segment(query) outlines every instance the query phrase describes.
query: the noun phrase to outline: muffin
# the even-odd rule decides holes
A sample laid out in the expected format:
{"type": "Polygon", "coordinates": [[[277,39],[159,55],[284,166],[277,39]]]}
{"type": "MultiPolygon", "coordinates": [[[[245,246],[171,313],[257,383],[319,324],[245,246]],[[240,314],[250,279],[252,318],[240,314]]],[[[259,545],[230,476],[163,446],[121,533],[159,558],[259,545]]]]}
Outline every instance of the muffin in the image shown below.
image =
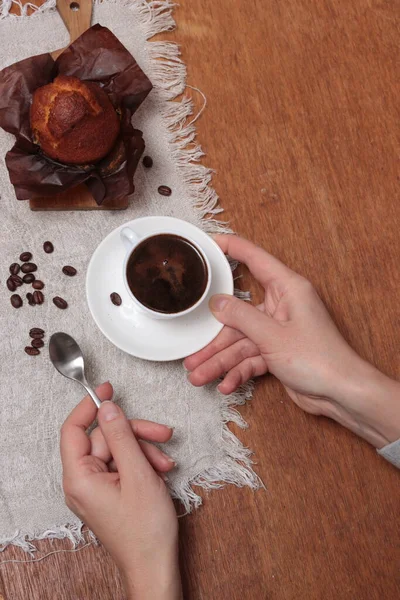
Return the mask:
{"type": "Polygon", "coordinates": [[[120,119],[106,92],[97,84],[92,82],[84,82],[74,76],[58,76],[53,82],[37,89],[33,94],[30,116],[31,127],[34,142],[39,145],[44,154],[56,161],[62,163],[80,165],[96,163],[105,157],[115,145],[120,129],[120,119]]]}

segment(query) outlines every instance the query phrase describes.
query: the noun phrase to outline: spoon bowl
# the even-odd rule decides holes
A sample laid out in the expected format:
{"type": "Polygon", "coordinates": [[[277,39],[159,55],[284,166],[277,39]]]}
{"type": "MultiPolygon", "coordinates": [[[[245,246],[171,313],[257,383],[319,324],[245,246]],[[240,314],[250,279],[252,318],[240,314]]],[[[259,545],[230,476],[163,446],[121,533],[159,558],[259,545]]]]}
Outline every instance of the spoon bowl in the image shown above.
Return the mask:
{"type": "Polygon", "coordinates": [[[78,382],[83,386],[99,409],[101,402],[93,390],[89,385],[86,379],[84,367],[84,361],[82,352],[77,342],[69,335],[63,332],[57,332],[51,336],[49,344],[49,351],[50,359],[57,371],[65,377],[78,382]]]}

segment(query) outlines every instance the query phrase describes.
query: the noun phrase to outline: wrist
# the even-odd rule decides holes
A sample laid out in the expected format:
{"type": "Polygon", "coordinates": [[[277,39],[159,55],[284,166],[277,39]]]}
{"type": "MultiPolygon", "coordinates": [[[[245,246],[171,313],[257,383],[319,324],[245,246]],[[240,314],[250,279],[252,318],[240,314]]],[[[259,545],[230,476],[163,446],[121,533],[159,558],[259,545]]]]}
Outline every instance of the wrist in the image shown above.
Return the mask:
{"type": "Polygon", "coordinates": [[[337,421],[376,447],[380,448],[400,438],[400,383],[388,377],[370,364],[357,356],[354,360],[348,364],[346,375],[339,380],[334,394],[331,399],[332,407],[332,417],[337,421]]]}
{"type": "Polygon", "coordinates": [[[155,600],[182,600],[180,572],[179,571],[178,553],[177,552],[165,559],[161,559],[159,555],[155,554],[152,559],[141,566],[135,565],[122,571],[122,577],[127,595],[127,600],[155,600]]]}

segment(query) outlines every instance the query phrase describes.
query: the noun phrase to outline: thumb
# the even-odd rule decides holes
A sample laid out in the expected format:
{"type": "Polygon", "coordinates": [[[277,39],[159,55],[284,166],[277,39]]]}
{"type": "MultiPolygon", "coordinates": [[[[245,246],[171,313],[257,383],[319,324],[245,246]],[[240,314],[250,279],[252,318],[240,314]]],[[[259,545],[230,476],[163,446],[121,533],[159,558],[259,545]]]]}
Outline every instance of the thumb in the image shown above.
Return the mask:
{"type": "Polygon", "coordinates": [[[209,306],[216,319],[222,323],[241,332],[259,347],[265,345],[272,336],[276,336],[279,330],[278,323],[252,305],[244,301],[228,295],[215,295],[210,300],[209,306]]]}
{"type": "Polygon", "coordinates": [[[101,404],[98,413],[98,422],[104,437],[121,477],[121,483],[134,480],[138,474],[151,468],[138,443],[133,432],[130,424],[123,412],[116,404],[110,401],[106,401],[101,404]]]}

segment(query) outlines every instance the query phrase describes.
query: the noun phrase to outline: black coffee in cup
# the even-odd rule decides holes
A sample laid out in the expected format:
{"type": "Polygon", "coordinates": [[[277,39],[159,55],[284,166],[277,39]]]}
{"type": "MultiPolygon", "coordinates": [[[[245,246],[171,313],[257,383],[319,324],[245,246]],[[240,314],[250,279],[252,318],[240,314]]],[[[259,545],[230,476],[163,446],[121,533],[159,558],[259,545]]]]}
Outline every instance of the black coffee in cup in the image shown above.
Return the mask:
{"type": "Polygon", "coordinates": [[[127,279],[130,290],[137,300],[146,307],[157,312],[171,314],[182,312],[193,306],[202,296],[207,286],[209,275],[207,265],[201,253],[190,241],[178,235],[172,234],[159,234],[146,239],[133,249],[127,264],[127,279]]]}

